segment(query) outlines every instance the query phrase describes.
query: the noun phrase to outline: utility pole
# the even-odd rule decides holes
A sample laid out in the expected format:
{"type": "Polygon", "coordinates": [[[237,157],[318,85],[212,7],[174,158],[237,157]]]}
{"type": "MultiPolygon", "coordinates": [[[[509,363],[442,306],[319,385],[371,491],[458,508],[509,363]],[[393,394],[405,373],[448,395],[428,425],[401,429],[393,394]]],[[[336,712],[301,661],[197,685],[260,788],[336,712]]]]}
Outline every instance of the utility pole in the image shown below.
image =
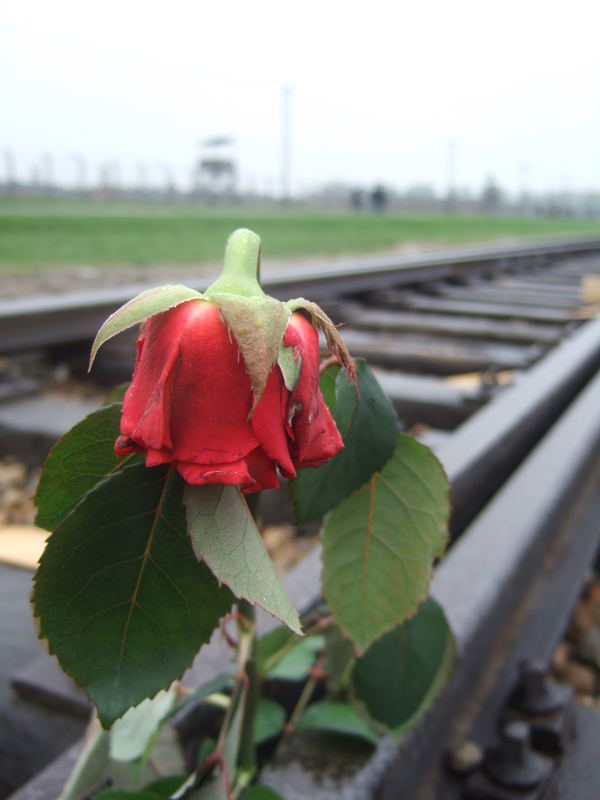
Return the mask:
{"type": "Polygon", "coordinates": [[[526,212],[529,204],[528,189],[528,177],[530,166],[528,163],[523,162],[519,164],[519,177],[520,191],[519,204],[523,212],[526,212]]]}
{"type": "Polygon", "coordinates": [[[455,202],[455,174],[456,162],[457,140],[453,138],[449,138],[447,141],[447,160],[446,164],[447,172],[447,210],[450,212],[454,210],[455,202]]]}
{"type": "Polygon", "coordinates": [[[284,206],[289,202],[291,194],[291,104],[293,87],[288,85],[281,88],[281,122],[282,126],[281,133],[282,138],[281,155],[282,159],[281,164],[281,201],[284,206]]]}

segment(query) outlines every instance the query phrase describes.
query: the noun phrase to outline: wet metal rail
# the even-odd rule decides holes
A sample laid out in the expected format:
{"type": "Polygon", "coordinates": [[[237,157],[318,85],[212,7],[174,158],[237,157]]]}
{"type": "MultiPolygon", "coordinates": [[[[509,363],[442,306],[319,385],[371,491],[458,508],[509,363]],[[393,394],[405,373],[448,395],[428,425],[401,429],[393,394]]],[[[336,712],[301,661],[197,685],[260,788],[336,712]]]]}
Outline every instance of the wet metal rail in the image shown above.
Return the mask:
{"type": "MultiPolygon", "coordinates": [[[[448,473],[452,490],[452,547],[437,569],[431,593],[443,605],[457,639],[459,656],[452,682],[430,713],[402,740],[384,739],[374,756],[345,765],[334,752],[324,756],[305,741],[298,744],[299,761],[274,763],[264,778],[288,800],[319,798],[450,800],[468,795],[468,785],[444,771],[443,756],[450,742],[469,736],[486,747],[497,738],[497,722],[515,679],[517,664],[523,657],[548,661],[562,634],[600,542],[600,293],[600,240],[436,255],[399,263],[390,259],[337,268],[319,279],[315,274],[267,275],[265,289],[280,297],[304,295],[321,302],[336,321],[345,320],[345,338],[353,355],[367,357],[399,413],[400,425],[433,446],[448,473]]],[[[41,299],[0,304],[0,352],[17,359],[29,348],[44,348],[49,358],[66,359],[82,345],[71,346],[73,331],[85,349],[101,320],[132,293],[121,290],[87,298],[83,311],[74,296],[63,306],[55,329],[50,323],[61,302],[44,303],[41,299]],[[10,321],[21,314],[21,336],[10,321]]],[[[14,676],[25,696],[59,697],[85,712],[85,700],[61,684],[48,663],[26,668],[14,676]]],[[[301,611],[318,602],[320,555],[317,547],[284,578],[285,587],[301,611]]],[[[134,335],[106,344],[101,370],[120,379],[131,369],[134,335]]],[[[229,655],[221,642],[205,647],[186,680],[196,686],[217,672],[229,655]]],[[[15,800],[52,797],[42,788],[66,773],[74,755],[70,751],[40,778],[14,795],[15,800]]],[[[588,800],[583,784],[571,795],[563,788],[565,770],[583,750],[575,746],[553,770],[548,790],[565,800],[588,800]]],[[[18,411],[24,400],[0,403],[0,430],[18,427],[18,411]]],[[[31,395],[29,412],[18,433],[22,437],[33,424],[36,402],[43,413],[44,396],[31,395]]],[[[268,507],[265,513],[275,520],[288,512],[268,507]]],[[[579,725],[593,727],[594,721],[577,712],[579,725]]],[[[273,622],[261,614],[261,625],[268,628],[273,622]]]]}

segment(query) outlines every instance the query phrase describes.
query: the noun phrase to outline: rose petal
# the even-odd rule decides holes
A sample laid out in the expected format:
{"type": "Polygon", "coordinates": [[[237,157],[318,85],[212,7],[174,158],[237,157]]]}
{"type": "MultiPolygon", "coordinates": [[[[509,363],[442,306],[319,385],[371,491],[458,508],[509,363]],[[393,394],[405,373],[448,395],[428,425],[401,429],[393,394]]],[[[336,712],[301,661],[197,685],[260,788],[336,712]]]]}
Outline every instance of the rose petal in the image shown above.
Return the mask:
{"type": "Polygon", "coordinates": [[[171,412],[174,459],[206,463],[218,463],[237,460],[257,447],[258,441],[247,419],[252,403],[251,385],[235,341],[230,338],[215,306],[208,303],[198,303],[199,308],[181,343],[171,412]]]}
{"type": "Polygon", "coordinates": [[[239,459],[256,447],[258,442],[252,428],[246,421],[252,401],[250,384],[236,344],[231,340],[215,306],[207,302],[192,300],[148,320],[138,348],[138,358],[131,386],[125,397],[121,432],[143,446],[159,450],[171,449],[174,460],[207,464],[217,464],[239,459]]]}
{"type": "Polygon", "coordinates": [[[281,372],[277,366],[271,370],[263,396],[254,411],[252,419],[252,426],[257,437],[259,444],[270,457],[278,462],[281,469],[289,478],[296,475],[289,452],[289,447],[281,404],[282,388],[286,393],[281,372]]]}
{"type": "Polygon", "coordinates": [[[146,466],[151,467],[172,461],[172,454],[170,450],[166,448],[160,449],[156,449],[148,448],[146,455],[146,466]]]}
{"type": "Polygon", "coordinates": [[[238,485],[246,494],[268,488],[278,488],[278,483],[275,462],[267,457],[261,448],[257,448],[244,458],[235,462],[206,465],[176,461],[174,466],[187,483],[195,485],[215,484],[238,485]]]}
{"type": "Polygon", "coordinates": [[[253,486],[242,487],[242,491],[246,494],[252,493],[264,489],[275,489],[279,488],[275,461],[269,458],[262,448],[259,447],[247,455],[245,460],[249,471],[255,482],[253,486]]]}
{"type": "Polygon", "coordinates": [[[342,439],[323,399],[319,387],[319,350],[318,335],[310,322],[300,314],[294,313],[284,336],[284,345],[300,348],[302,364],[299,378],[296,387],[290,394],[288,405],[288,420],[293,432],[293,442],[291,450],[295,466],[301,468],[320,465],[343,449],[342,439]]]}

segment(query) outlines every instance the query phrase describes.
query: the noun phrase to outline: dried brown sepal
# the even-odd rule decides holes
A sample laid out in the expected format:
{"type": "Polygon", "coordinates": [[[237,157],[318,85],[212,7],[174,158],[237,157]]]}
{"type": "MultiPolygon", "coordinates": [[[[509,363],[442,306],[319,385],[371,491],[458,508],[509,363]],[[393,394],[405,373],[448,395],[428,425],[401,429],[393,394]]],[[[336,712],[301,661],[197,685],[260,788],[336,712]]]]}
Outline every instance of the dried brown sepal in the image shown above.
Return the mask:
{"type": "Polygon", "coordinates": [[[291,311],[302,309],[308,311],[311,315],[313,326],[322,330],[329,350],[333,357],[337,359],[347,371],[348,379],[354,383],[357,395],[359,396],[358,382],[354,362],[336,326],[324,311],[314,302],[301,298],[296,298],[286,302],[286,307],[291,311]]]}

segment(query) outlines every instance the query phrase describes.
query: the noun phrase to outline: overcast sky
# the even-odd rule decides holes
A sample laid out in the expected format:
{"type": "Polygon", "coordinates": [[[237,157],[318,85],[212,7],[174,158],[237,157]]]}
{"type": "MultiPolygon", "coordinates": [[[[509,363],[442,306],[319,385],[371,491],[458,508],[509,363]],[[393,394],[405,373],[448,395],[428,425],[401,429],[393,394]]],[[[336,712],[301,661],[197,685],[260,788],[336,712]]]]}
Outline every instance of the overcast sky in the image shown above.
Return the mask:
{"type": "Polygon", "coordinates": [[[294,193],[335,179],[370,186],[379,181],[401,189],[423,182],[445,192],[449,182],[478,191],[490,175],[508,190],[600,190],[600,8],[595,0],[563,2],[516,0],[490,3],[483,0],[331,2],[327,0],[229,2],[126,0],[0,0],[0,175],[4,178],[10,158],[19,178],[29,178],[35,165],[52,169],[61,182],[76,182],[76,156],[86,158],[86,181],[96,181],[101,164],[117,163],[123,183],[134,183],[142,173],[148,183],[164,183],[167,167],[181,186],[187,183],[204,139],[217,135],[232,136],[242,187],[277,190],[281,187],[282,139],[282,86],[291,86],[291,178],[294,193]]]}

